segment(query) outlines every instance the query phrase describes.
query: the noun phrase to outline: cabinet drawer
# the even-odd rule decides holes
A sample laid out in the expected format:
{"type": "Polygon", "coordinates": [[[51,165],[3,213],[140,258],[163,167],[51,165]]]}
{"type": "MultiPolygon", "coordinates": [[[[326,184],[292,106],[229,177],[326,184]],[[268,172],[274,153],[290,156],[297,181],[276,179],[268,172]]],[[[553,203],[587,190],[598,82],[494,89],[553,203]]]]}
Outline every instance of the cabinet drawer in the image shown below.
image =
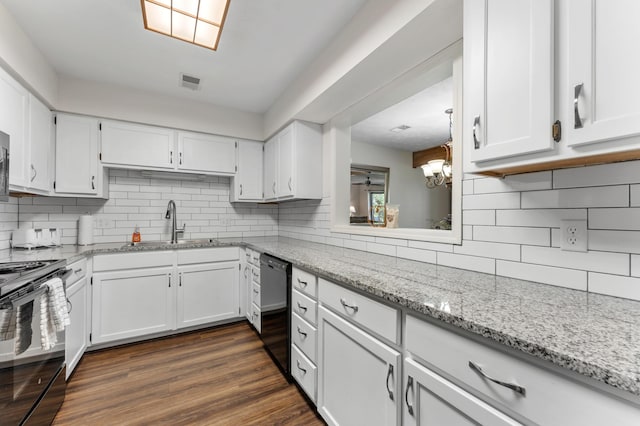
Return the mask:
{"type": "Polygon", "coordinates": [[[66,283],[67,288],[74,283],[86,275],[87,269],[87,259],[82,259],[67,266],[67,269],[72,271],[72,274],[67,278],[66,283]]]}
{"type": "Polygon", "coordinates": [[[293,288],[310,296],[313,298],[317,298],[317,279],[315,275],[311,273],[298,269],[294,267],[292,270],[292,286],[293,288]]]}
{"type": "Polygon", "coordinates": [[[252,264],[253,263],[252,258],[252,250],[248,248],[246,248],[244,252],[245,260],[248,264],[252,264]]]}
{"type": "Polygon", "coordinates": [[[135,252],[111,254],[99,255],[94,257],[94,272],[103,271],[129,269],[136,269],[154,267],[169,266],[173,265],[175,257],[174,252],[170,251],[149,251],[147,252],[135,252]]]}
{"type": "Polygon", "coordinates": [[[253,264],[259,267],[260,263],[260,259],[261,253],[257,251],[253,250],[252,249],[251,255],[253,264]]]}
{"type": "Polygon", "coordinates": [[[252,287],[251,299],[253,304],[254,304],[258,307],[262,306],[261,305],[260,300],[261,302],[260,293],[260,285],[255,282],[253,282],[251,287],[252,287]]]}
{"type": "Polygon", "coordinates": [[[299,317],[296,313],[292,313],[291,324],[291,340],[312,362],[316,363],[316,353],[317,329],[299,317]]]}
{"type": "Polygon", "coordinates": [[[251,308],[252,313],[251,314],[251,322],[255,328],[258,332],[259,333],[261,333],[261,311],[259,307],[252,303],[251,308]]]}
{"type": "Polygon", "coordinates": [[[343,315],[394,343],[399,343],[399,335],[398,331],[399,319],[399,311],[396,309],[373,300],[363,295],[356,293],[336,284],[330,282],[321,278],[319,281],[319,299],[322,304],[329,307],[343,315]]]}
{"type": "Polygon", "coordinates": [[[407,350],[467,387],[475,389],[485,400],[506,410],[511,409],[516,413],[538,424],[617,424],[640,424],[640,409],[580,383],[568,379],[516,357],[412,316],[407,316],[406,325],[406,346],[407,350]],[[523,394],[492,382],[470,367],[470,361],[480,367],[484,373],[498,380],[523,387],[523,394]]]}
{"type": "Polygon", "coordinates": [[[292,303],[291,310],[302,318],[314,325],[318,324],[317,323],[317,302],[306,296],[296,290],[292,290],[292,296],[291,301],[292,303]]]}
{"type": "Polygon", "coordinates": [[[218,247],[220,248],[188,249],[177,250],[177,254],[178,264],[182,265],[187,264],[204,263],[239,260],[239,249],[236,247],[218,247]]]}
{"type": "Polygon", "coordinates": [[[291,374],[300,385],[314,403],[316,403],[316,390],[317,368],[295,345],[291,345],[291,374]]]}
{"type": "Polygon", "coordinates": [[[252,281],[258,284],[260,284],[261,283],[260,278],[260,267],[258,266],[252,266],[251,269],[252,281]]]}

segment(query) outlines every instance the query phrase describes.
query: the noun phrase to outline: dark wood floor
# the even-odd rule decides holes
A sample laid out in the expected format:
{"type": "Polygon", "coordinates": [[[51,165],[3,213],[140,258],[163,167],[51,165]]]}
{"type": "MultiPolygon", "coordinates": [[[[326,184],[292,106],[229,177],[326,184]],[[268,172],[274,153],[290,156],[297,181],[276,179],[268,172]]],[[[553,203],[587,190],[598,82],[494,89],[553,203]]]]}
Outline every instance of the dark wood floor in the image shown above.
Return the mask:
{"type": "Polygon", "coordinates": [[[86,354],[69,381],[65,401],[53,424],[58,425],[161,425],[324,425],[306,402],[295,385],[287,383],[263,348],[260,340],[247,323],[242,322],[217,328],[86,354]]]}

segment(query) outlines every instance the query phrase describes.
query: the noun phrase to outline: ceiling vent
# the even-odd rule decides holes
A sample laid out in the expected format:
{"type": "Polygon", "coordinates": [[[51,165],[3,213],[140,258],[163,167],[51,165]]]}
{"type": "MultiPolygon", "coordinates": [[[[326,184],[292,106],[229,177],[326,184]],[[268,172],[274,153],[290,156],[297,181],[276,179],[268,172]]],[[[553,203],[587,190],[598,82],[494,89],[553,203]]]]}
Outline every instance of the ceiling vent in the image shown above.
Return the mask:
{"type": "Polygon", "coordinates": [[[189,89],[194,91],[199,90],[200,80],[200,78],[181,73],[180,76],[180,84],[181,86],[189,89]]]}

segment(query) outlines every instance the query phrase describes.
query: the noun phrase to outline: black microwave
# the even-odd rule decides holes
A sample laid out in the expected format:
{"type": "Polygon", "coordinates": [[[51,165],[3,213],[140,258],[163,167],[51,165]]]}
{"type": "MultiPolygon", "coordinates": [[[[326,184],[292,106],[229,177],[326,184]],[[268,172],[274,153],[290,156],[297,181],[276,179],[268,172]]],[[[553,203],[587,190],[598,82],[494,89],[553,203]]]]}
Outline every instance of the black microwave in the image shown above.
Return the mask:
{"type": "Polygon", "coordinates": [[[0,131],[0,201],[8,201],[9,193],[9,176],[10,140],[9,135],[5,133],[0,131]]]}

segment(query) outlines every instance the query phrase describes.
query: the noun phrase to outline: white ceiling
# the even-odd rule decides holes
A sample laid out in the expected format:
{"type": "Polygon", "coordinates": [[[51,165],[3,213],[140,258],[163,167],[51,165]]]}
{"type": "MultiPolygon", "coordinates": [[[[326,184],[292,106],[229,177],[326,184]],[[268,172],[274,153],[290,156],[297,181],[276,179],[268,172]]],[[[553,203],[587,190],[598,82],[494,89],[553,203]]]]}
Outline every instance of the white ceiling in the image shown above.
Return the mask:
{"type": "Polygon", "coordinates": [[[328,44],[364,4],[367,0],[324,0],[320,1],[282,0],[231,0],[217,52],[144,30],[139,0],[0,0],[22,27],[58,73],[89,80],[134,87],[157,93],[195,100],[251,112],[264,113],[283,91],[328,44]],[[179,86],[179,74],[183,72],[201,78],[201,89],[195,92],[179,86]]]}
{"type": "Polygon", "coordinates": [[[445,114],[445,110],[452,107],[453,99],[453,82],[451,77],[442,81],[352,126],[351,131],[352,138],[361,142],[378,145],[401,150],[414,152],[443,144],[449,137],[449,116],[445,114]],[[402,125],[408,125],[409,129],[397,133],[389,130],[402,125]]]}

